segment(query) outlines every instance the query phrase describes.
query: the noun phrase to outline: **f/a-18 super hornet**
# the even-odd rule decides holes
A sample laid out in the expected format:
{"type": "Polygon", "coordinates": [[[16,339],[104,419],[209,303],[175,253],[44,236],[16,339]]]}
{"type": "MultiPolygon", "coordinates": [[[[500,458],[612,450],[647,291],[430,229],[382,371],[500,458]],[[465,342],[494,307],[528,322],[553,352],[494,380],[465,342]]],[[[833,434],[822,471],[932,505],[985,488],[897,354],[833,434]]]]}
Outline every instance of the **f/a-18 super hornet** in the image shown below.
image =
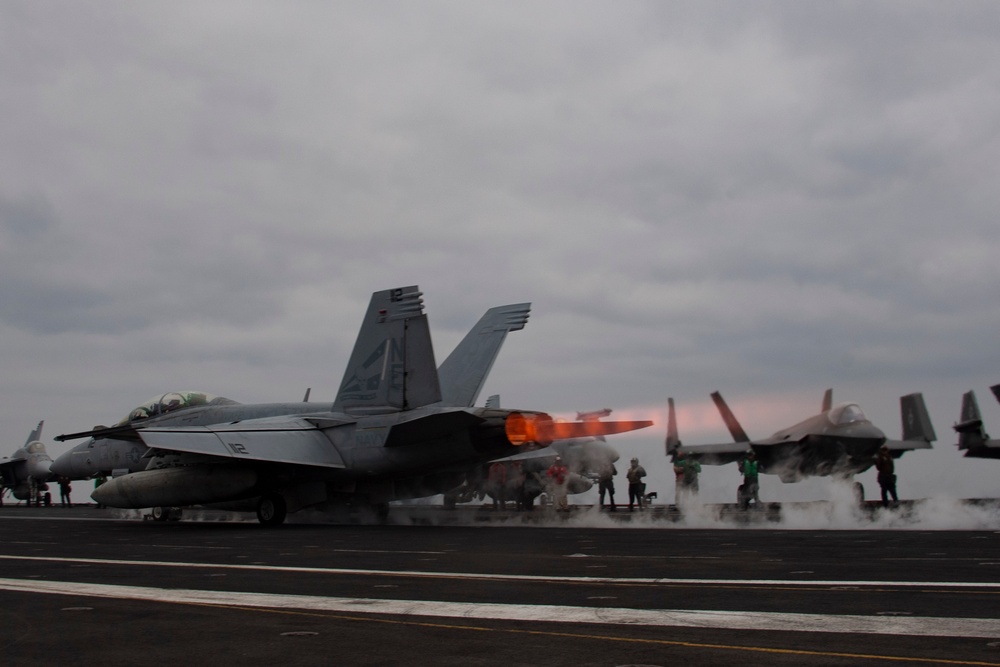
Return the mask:
{"type": "MultiPolygon", "coordinates": [[[[386,513],[389,501],[438,495],[459,485],[470,466],[527,449],[544,447],[555,440],[625,432],[649,426],[652,422],[556,422],[543,411],[445,406],[427,320],[417,286],[374,292],[334,404],[329,409],[216,422],[205,425],[130,423],[113,435],[141,440],[148,448],[146,469],[113,478],[94,491],[93,500],[111,507],[132,508],[213,505],[235,510],[255,510],[262,524],[280,524],[288,512],[310,507],[325,509],[344,504],[368,505],[386,513]]],[[[86,433],[77,436],[107,435],[86,433]]]]}
{"type": "MultiPolygon", "coordinates": [[[[667,449],[668,456],[675,456],[679,448],[704,464],[723,464],[743,460],[749,451],[753,451],[761,473],[777,475],[783,482],[795,482],[810,476],[829,476],[847,479],[870,468],[880,447],[886,445],[895,459],[908,450],[930,448],[936,436],[921,394],[915,393],[900,397],[902,424],[902,440],[891,440],[870,421],[857,403],[832,404],[832,388],[825,393],[820,413],[763,439],[751,440],[718,392],[714,392],[711,396],[734,440],[733,443],[682,445],[677,435],[676,417],[672,398],[669,402],[667,449]]],[[[856,490],[863,496],[863,491],[857,483],[856,490]]]]}
{"type": "MultiPolygon", "coordinates": [[[[96,426],[91,431],[58,436],[56,440],[68,440],[86,437],[85,441],[56,458],[52,465],[53,473],[72,479],[117,476],[146,469],[149,463],[148,448],[135,432],[138,427],[159,426],[201,426],[269,417],[304,414],[333,409],[332,404],[308,403],[311,390],[307,390],[303,401],[256,404],[243,404],[227,398],[198,391],[175,391],[159,394],[135,407],[113,427],[96,426]]],[[[442,397],[440,405],[468,407],[473,406],[508,332],[522,329],[526,325],[531,304],[522,303],[495,307],[488,310],[441,365],[438,372],[442,397]]],[[[166,516],[160,511],[156,511],[156,517],[166,516]]]]}
{"type": "Polygon", "coordinates": [[[29,505],[33,502],[51,504],[51,499],[47,483],[56,478],[50,469],[52,461],[40,439],[44,421],[41,421],[29,435],[24,446],[16,450],[11,457],[0,460],[0,504],[5,493],[9,490],[14,498],[26,501],[29,505]]]}
{"type": "MultiPolygon", "coordinates": [[[[963,395],[961,420],[952,427],[959,435],[958,448],[965,451],[964,456],[974,458],[1000,458],[1000,440],[991,439],[985,431],[975,393],[970,390],[963,395]]],[[[989,387],[997,399],[1000,402],[1000,384],[989,387]]]]}

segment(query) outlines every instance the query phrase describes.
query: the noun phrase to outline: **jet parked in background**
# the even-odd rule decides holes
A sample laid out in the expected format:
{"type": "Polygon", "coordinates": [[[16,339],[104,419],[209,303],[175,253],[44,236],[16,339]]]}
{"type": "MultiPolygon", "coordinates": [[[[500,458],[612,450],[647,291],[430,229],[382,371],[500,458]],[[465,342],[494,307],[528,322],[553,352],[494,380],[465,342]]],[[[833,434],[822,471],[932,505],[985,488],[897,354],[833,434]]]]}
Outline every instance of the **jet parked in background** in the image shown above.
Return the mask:
{"type": "MultiPolygon", "coordinates": [[[[849,478],[870,468],[880,447],[886,445],[895,459],[908,450],[930,448],[936,436],[921,394],[917,393],[900,397],[903,440],[891,440],[870,422],[856,402],[832,406],[832,389],[826,391],[820,413],[764,439],[751,440],[718,392],[711,395],[725,423],[734,439],[732,443],[684,445],[682,450],[705,464],[723,464],[743,460],[750,449],[754,450],[761,473],[778,475],[782,482],[795,482],[810,476],[828,476],[849,478]]],[[[669,402],[667,454],[672,457],[682,445],[677,437],[676,418],[672,398],[669,402]]]]}
{"type": "Polygon", "coordinates": [[[652,422],[556,422],[543,411],[442,406],[443,395],[420,291],[414,286],[374,292],[336,398],[330,409],[200,425],[128,424],[126,428],[149,448],[147,469],[116,477],[95,490],[93,500],[110,507],[135,508],[220,504],[234,510],[255,508],[262,524],[280,524],[288,512],[310,507],[329,509],[346,504],[374,507],[383,515],[390,501],[436,495],[459,486],[470,466],[564,439],[621,433],[649,426],[652,422]]]}
{"type": "Polygon", "coordinates": [[[45,446],[40,440],[44,421],[41,421],[29,435],[24,446],[16,450],[10,458],[0,461],[0,504],[5,493],[9,490],[14,498],[26,501],[29,505],[33,502],[51,503],[51,496],[48,492],[47,482],[54,480],[55,476],[50,469],[52,460],[47,453],[45,446]]]}
{"type": "MultiPolygon", "coordinates": [[[[1000,440],[991,439],[985,431],[975,394],[971,390],[963,395],[961,420],[952,427],[959,435],[958,448],[965,451],[964,456],[974,458],[1000,458],[1000,440]]],[[[997,399],[1000,402],[1000,384],[989,387],[997,399]]]]}

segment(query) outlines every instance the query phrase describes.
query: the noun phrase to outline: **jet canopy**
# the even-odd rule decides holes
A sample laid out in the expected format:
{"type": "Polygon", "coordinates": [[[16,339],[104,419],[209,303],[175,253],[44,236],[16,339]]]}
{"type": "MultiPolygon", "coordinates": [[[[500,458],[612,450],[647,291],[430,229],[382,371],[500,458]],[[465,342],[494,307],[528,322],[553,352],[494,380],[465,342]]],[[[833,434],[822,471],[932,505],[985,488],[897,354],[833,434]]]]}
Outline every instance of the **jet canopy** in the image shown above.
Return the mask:
{"type": "Polygon", "coordinates": [[[852,403],[846,403],[833,407],[828,414],[828,418],[834,425],[843,425],[863,421],[868,421],[866,416],[858,404],[852,403]]]}
{"type": "Polygon", "coordinates": [[[222,397],[218,397],[208,393],[193,391],[182,391],[178,392],[170,392],[156,396],[141,404],[132,410],[127,417],[120,421],[118,425],[139,421],[179,410],[195,407],[204,406],[234,405],[238,402],[222,397]]]}

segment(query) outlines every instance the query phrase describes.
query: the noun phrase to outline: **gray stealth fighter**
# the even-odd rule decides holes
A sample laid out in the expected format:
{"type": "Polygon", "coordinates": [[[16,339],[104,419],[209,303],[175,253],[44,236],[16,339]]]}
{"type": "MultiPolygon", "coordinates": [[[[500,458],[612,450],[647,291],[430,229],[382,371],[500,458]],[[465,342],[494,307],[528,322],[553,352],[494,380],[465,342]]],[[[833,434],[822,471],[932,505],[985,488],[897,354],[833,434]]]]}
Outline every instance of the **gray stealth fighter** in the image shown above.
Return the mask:
{"type": "MultiPolygon", "coordinates": [[[[333,410],[332,404],[308,403],[309,390],[301,403],[242,404],[226,398],[195,391],[177,391],[159,395],[138,405],[114,427],[96,427],[91,431],[57,436],[58,441],[88,437],[86,441],[59,456],[52,464],[52,472],[73,479],[86,479],[103,475],[115,477],[129,473],[145,470],[149,463],[148,448],[135,430],[141,426],[200,426],[287,415],[309,414],[324,410],[333,410]]],[[[508,332],[524,329],[529,315],[530,303],[522,303],[495,307],[488,310],[441,365],[438,371],[442,396],[441,405],[472,408],[508,332]]],[[[156,511],[156,517],[167,516],[161,511],[156,511]]]]}
{"type": "MultiPolygon", "coordinates": [[[[921,394],[915,393],[900,397],[903,440],[892,440],[870,422],[856,403],[832,404],[832,389],[828,389],[824,396],[821,412],[795,425],[777,432],[768,438],[751,440],[718,392],[711,395],[734,439],[734,443],[683,445],[683,451],[698,458],[702,464],[723,464],[742,460],[749,449],[753,450],[759,463],[760,472],[778,475],[782,482],[795,482],[810,476],[830,476],[848,478],[869,468],[874,464],[874,457],[881,445],[886,445],[895,459],[906,451],[930,448],[936,436],[921,394]]],[[[678,438],[673,400],[669,398],[667,456],[675,455],[681,444],[678,438]]],[[[860,484],[855,484],[863,496],[860,484]]]]}
{"type": "MultiPolygon", "coordinates": [[[[970,390],[963,395],[961,420],[952,427],[959,435],[958,448],[965,451],[964,456],[972,458],[985,458],[1000,459],[1000,440],[990,439],[989,435],[985,432],[978,404],[974,392],[970,390]]],[[[1000,402],[1000,384],[989,387],[997,399],[1000,402]]]]}
{"type": "Polygon", "coordinates": [[[443,397],[421,294],[415,285],[374,293],[332,409],[194,426],[129,423],[128,427],[149,449],[147,470],[116,477],[94,491],[93,500],[110,507],[132,508],[213,505],[235,510],[255,509],[262,524],[282,524],[287,512],[309,507],[328,509],[344,504],[370,506],[385,514],[389,501],[437,495],[460,484],[469,466],[564,439],[621,433],[649,426],[652,422],[557,422],[542,411],[442,406],[443,397]]]}
{"type": "Polygon", "coordinates": [[[51,503],[51,497],[48,493],[47,483],[56,478],[50,469],[52,461],[40,439],[44,421],[40,421],[35,429],[30,433],[24,446],[16,450],[10,458],[0,461],[0,504],[8,488],[15,499],[31,502],[38,500],[40,493],[46,503],[51,503]]]}

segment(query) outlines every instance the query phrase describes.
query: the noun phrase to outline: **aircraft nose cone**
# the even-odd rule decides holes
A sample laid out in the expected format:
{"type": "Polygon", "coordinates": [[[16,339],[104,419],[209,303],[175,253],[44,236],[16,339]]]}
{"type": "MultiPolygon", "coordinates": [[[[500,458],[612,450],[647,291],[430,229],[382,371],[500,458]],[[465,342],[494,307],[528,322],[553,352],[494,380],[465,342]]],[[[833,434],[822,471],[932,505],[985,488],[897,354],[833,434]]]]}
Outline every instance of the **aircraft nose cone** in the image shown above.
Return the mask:
{"type": "Polygon", "coordinates": [[[57,473],[52,468],[52,462],[49,461],[37,462],[36,474],[34,476],[36,480],[43,481],[54,479],[57,473]]]}
{"type": "Polygon", "coordinates": [[[882,431],[871,423],[858,423],[851,425],[849,431],[850,437],[877,440],[884,440],[886,437],[882,431]]]}
{"type": "Polygon", "coordinates": [[[75,463],[75,456],[74,452],[68,452],[59,456],[51,463],[50,468],[51,472],[56,475],[66,477],[72,479],[82,478],[76,474],[78,466],[75,463]]]}

